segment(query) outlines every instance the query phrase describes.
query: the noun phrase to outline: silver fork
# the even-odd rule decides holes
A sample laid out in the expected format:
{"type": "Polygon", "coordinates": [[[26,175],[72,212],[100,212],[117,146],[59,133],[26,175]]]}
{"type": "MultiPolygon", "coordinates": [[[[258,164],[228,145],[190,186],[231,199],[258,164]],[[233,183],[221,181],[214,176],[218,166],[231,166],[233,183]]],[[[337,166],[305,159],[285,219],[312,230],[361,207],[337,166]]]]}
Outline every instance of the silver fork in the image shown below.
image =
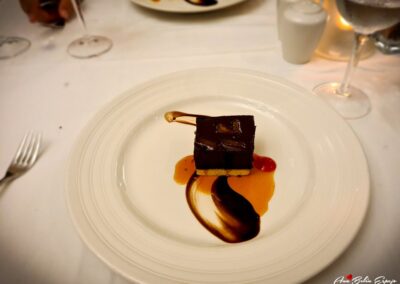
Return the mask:
{"type": "Polygon", "coordinates": [[[24,135],[24,137],[16,153],[14,158],[10,164],[4,177],[0,181],[0,186],[20,176],[24,173],[31,168],[37,159],[40,150],[41,140],[41,134],[30,132],[24,135]]]}

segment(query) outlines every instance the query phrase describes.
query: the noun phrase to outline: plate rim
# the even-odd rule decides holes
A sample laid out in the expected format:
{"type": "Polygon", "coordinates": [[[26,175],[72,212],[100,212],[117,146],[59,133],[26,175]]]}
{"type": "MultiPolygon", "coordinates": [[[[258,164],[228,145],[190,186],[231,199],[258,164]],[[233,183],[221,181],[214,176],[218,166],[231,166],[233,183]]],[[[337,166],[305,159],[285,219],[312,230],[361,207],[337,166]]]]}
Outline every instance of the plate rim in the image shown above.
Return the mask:
{"type": "Polygon", "coordinates": [[[201,7],[194,5],[190,5],[193,6],[191,9],[184,10],[175,8],[164,8],[156,7],[157,3],[151,3],[151,0],[148,0],[150,4],[147,4],[141,0],[130,0],[133,4],[137,5],[143,8],[149,9],[154,11],[170,13],[185,14],[189,14],[204,13],[214,11],[231,7],[239,4],[249,0],[231,0],[232,2],[228,4],[218,4],[213,6],[209,6],[201,7]]]}
{"type": "MultiPolygon", "coordinates": [[[[70,175],[70,171],[78,149],[82,147],[83,143],[87,140],[93,128],[109,109],[113,105],[138,92],[154,84],[166,81],[183,76],[193,72],[212,72],[239,73],[273,81],[297,90],[305,97],[312,96],[317,98],[312,92],[284,78],[259,71],[241,68],[221,67],[204,67],[202,68],[193,68],[177,71],[159,76],[153,77],[127,90],[121,94],[113,97],[102,105],[92,116],[80,130],[71,148],[68,158],[65,178],[64,183],[64,194],[69,215],[76,230],[80,238],[93,254],[100,259],[112,270],[130,281],[140,281],[113,263],[99,252],[95,245],[91,243],[84,231],[87,230],[80,227],[77,219],[77,214],[73,212],[73,206],[71,203],[69,191],[70,175]]],[[[348,122],[340,117],[336,111],[320,99],[321,103],[325,105],[327,109],[336,115],[351,133],[361,151],[364,165],[366,170],[366,186],[363,190],[364,194],[363,203],[358,205],[360,217],[357,224],[353,229],[351,235],[347,235],[346,244],[341,246],[340,250],[332,257],[318,268],[298,279],[295,281],[304,281],[311,278],[324,270],[341,256],[354,241],[365,221],[370,202],[370,176],[368,162],[360,140],[348,122]]],[[[142,270],[140,267],[136,269],[142,270]]]]}

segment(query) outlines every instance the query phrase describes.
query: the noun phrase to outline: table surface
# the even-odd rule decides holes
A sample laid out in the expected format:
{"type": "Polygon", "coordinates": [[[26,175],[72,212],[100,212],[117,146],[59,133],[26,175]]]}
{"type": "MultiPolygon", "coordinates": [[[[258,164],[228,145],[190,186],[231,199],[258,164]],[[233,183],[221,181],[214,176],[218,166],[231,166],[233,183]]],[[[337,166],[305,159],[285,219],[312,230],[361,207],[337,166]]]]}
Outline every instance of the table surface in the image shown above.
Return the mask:
{"type": "MultiPolygon", "coordinates": [[[[73,143],[90,118],[105,104],[128,89],[164,74],[199,67],[232,67],[254,70],[283,77],[309,90],[319,83],[331,80],[341,80],[346,62],[329,61],[316,56],[306,65],[292,65],[283,60],[276,32],[276,4],[274,0],[252,0],[230,8],[205,14],[179,15],[153,11],[138,7],[127,0],[111,1],[85,1],[84,11],[89,31],[111,37],[114,45],[111,51],[101,57],[84,60],[74,59],[67,54],[66,46],[82,32],[76,18],[69,22],[63,30],[53,30],[38,24],[30,24],[18,5],[18,0],[1,2],[0,15],[0,34],[25,36],[32,41],[31,49],[16,58],[0,61],[0,172],[4,173],[23,134],[29,130],[42,131],[44,138],[43,151],[36,165],[28,172],[0,192],[0,283],[98,283],[129,283],[124,278],[114,273],[83,244],[71,222],[65,202],[64,185],[67,162],[73,143]]],[[[400,228],[398,219],[400,215],[400,176],[400,56],[384,56],[376,51],[373,56],[361,61],[353,82],[359,87],[367,91],[372,103],[372,113],[361,119],[348,121],[360,140],[368,160],[371,178],[371,199],[366,218],[358,235],[348,248],[335,262],[308,281],[308,283],[333,283],[336,278],[350,273],[355,276],[367,276],[371,279],[380,276],[400,281],[400,228]]]]}

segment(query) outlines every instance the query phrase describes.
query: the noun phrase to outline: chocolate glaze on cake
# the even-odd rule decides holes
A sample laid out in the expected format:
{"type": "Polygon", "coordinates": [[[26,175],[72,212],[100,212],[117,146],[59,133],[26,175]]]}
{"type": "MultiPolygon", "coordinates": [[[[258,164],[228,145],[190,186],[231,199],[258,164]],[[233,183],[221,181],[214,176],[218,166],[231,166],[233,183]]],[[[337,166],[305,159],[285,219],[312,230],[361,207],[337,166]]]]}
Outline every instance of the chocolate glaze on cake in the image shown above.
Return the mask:
{"type": "Polygon", "coordinates": [[[255,130],[254,117],[249,115],[238,115],[236,116],[200,117],[196,117],[196,133],[194,145],[194,156],[197,174],[202,175],[247,175],[252,167],[252,159],[254,148],[254,142],[255,130]]]}

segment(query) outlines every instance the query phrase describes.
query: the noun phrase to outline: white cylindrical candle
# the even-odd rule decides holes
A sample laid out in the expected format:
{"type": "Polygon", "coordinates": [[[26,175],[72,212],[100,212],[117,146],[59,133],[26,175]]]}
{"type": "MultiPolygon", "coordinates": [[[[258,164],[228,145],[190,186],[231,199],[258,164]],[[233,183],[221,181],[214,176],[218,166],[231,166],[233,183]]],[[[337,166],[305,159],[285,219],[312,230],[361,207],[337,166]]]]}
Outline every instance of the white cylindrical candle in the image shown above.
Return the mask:
{"type": "Polygon", "coordinates": [[[327,14],[321,6],[311,1],[300,1],[300,2],[289,6],[283,11],[283,15],[281,23],[281,37],[283,56],[286,61],[296,64],[303,64],[307,62],[311,59],[313,53],[317,46],[325,27],[327,18],[327,14]]]}
{"type": "Polygon", "coordinates": [[[276,12],[277,18],[277,31],[279,40],[281,38],[280,33],[281,35],[281,23],[283,15],[284,10],[286,10],[289,6],[303,0],[277,0],[277,14],[276,12]]]}

